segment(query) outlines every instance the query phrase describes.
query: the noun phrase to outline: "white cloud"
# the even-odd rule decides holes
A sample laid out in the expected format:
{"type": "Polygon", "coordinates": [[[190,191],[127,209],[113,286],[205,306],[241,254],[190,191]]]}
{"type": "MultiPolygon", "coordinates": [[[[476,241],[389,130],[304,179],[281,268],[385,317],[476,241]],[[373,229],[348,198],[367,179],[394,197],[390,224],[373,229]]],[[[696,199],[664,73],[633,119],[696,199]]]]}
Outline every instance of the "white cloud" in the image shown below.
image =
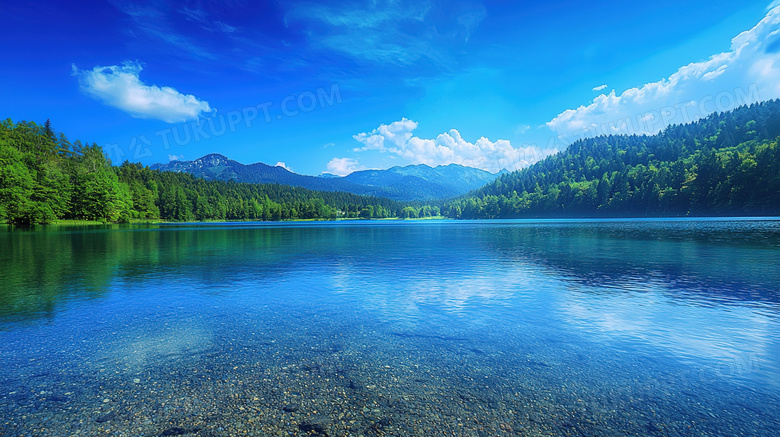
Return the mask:
{"type": "MultiPolygon", "coordinates": [[[[205,46],[198,43],[192,38],[184,34],[181,29],[173,24],[172,16],[175,6],[165,7],[160,1],[155,5],[143,5],[132,2],[114,2],[116,7],[129,16],[135,28],[130,31],[133,38],[148,37],[144,42],[153,44],[159,49],[171,56],[179,57],[184,55],[199,60],[209,59],[213,60],[218,58],[218,53],[214,53],[205,46]]],[[[208,22],[208,15],[196,9],[181,11],[190,21],[199,19],[208,22]]]]}
{"type": "Polygon", "coordinates": [[[419,124],[403,117],[402,120],[381,126],[368,133],[362,133],[352,136],[364,146],[353,150],[358,151],[376,150],[382,153],[390,153],[401,157],[411,164],[426,164],[432,166],[445,165],[453,163],[494,172],[506,169],[511,171],[526,167],[545,157],[546,153],[533,146],[514,148],[509,141],[500,139],[493,142],[483,136],[473,143],[464,140],[455,128],[439,135],[434,139],[425,139],[414,136],[413,132],[419,124]]]}
{"type": "Polygon", "coordinates": [[[515,130],[515,133],[520,135],[524,134],[530,130],[531,126],[527,124],[519,124],[515,130]]]}
{"type": "Polygon", "coordinates": [[[236,32],[237,28],[220,21],[215,21],[210,18],[208,13],[202,9],[198,8],[193,9],[185,7],[178,11],[189,21],[199,24],[204,29],[211,31],[217,30],[226,33],[231,33],[236,32]]]}
{"type": "Polygon", "coordinates": [[[168,155],[169,161],[175,161],[182,160],[184,159],[184,155],[168,155]]]}
{"type": "Polygon", "coordinates": [[[225,33],[232,33],[234,32],[238,29],[235,27],[219,21],[217,21],[214,23],[217,29],[225,33]]]}
{"type": "Polygon", "coordinates": [[[593,88],[592,90],[595,91],[599,91],[603,90],[607,88],[607,86],[608,85],[604,84],[593,88]]]}
{"type": "Polygon", "coordinates": [[[207,22],[208,18],[207,13],[201,9],[197,8],[189,8],[185,6],[179,12],[186,17],[187,20],[202,24],[203,23],[207,22]]]}
{"type": "Polygon", "coordinates": [[[276,167],[280,167],[284,168],[289,171],[291,172],[293,171],[292,168],[288,167],[285,162],[281,162],[281,161],[275,164],[276,167]]]}
{"type": "Polygon", "coordinates": [[[343,2],[332,2],[328,5],[315,2],[290,2],[286,5],[285,24],[303,28],[313,46],[331,50],[361,62],[369,62],[406,67],[413,66],[425,61],[432,61],[442,67],[448,67],[452,56],[444,47],[457,46],[467,41],[487,15],[485,7],[478,1],[451,2],[440,5],[426,1],[402,0],[380,0],[364,3],[360,9],[343,2]]]}
{"type": "Polygon", "coordinates": [[[329,148],[335,146],[335,143],[331,142],[325,144],[324,143],[323,148],[329,148]]]}
{"type": "Polygon", "coordinates": [[[613,91],[596,97],[590,104],[566,110],[547,123],[548,127],[559,135],[556,146],[563,145],[582,137],[590,137],[606,134],[654,134],[671,124],[688,123],[716,111],[720,112],[730,110],[741,105],[780,97],[780,7],[775,7],[755,27],[734,37],[729,51],[711,56],[708,60],[689,64],[682,67],[665,79],[629,89],[618,95],[613,91]]]}
{"type": "Polygon", "coordinates": [[[101,101],[105,104],[122,110],[137,118],[148,118],[157,119],[170,123],[182,122],[196,118],[203,112],[208,113],[213,111],[207,102],[200,100],[189,94],[183,94],[170,87],[159,87],[155,85],[146,85],[138,77],[143,68],[139,63],[126,61],[120,66],[116,65],[107,67],[97,66],[90,70],[80,70],[73,64],[73,75],[78,78],[81,90],[94,99],[101,101]]]}
{"type": "Polygon", "coordinates": [[[365,170],[366,168],[358,163],[357,160],[350,158],[334,158],[327,163],[327,172],[333,174],[340,176],[345,176],[351,173],[356,171],[365,170]]]}

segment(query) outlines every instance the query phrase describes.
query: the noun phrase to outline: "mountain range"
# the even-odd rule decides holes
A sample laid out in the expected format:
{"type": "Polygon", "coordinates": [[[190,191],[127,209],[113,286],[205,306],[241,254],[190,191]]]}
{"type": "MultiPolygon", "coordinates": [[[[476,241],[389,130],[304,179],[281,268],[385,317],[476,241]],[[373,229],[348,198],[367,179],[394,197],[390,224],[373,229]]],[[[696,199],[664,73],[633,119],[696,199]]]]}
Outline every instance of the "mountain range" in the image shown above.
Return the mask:
{"type": "Polygon", "coordinates": [[[369,195],[403,201],[425,201],[455,197],[481,187],[505,173],[505,169],[495,174],[482,170],[455,164],[432,167],[422,164],[418,165],[398,166],[385,170],[367,170],[354,172],[344,177],[327,174],[316,176],[303,175],[292,172],[281,166],[271,166],[260,162],[246,165],[219,154],[209,154],[193,161],[172,161],[166,164],[155,164],[151,166],[152,170],[186,173],[208,180],[217,180],[250,183],[276,183],[284,185],[296,186],[319,191],[339,191],[362,195],[369,195]]]}

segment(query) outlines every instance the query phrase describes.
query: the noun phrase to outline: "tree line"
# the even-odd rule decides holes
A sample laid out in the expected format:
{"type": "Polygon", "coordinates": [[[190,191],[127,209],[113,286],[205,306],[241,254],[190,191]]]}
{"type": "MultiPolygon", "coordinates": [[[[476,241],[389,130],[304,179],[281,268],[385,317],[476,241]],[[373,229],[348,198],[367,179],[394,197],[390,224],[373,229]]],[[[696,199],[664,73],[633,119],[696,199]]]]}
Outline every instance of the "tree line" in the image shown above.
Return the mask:
{"type": "Polygon", "coordinates": [[[728,113],[716,113],[691,124],[670,126],[657,135],[609,136],[578,140],[563,151],[522,170],[506,174],[485,186],[455,200],[432,203],[402,203],[379,197],[362,196],[343,192],[322,192],[276,184],[253,184],[204,180],[185,173],[153,171],[143,165],[126,162],[114,167],[97,144],[70,143],[64,134],[54,132],[49,121],[41,125],[31,122],[13,123],[10,119],[0,122],[0,221],[22,224],[49,223],[59,219],[81,219],[114,222],[161,219],[178,221],[324,219],[347,218],[421,218],[441,215],[452,218],[472,219],[485,218],[727,215],[780,215],[780,99],[744,106],[728,113]]]}
{"type": "Polygon", "coordinates": [[[404,205],[388,199],[337,192],[321,192],[275,184],[252,184],[203,180],[184,173],[154,171],[142,165],[128,162],[114,167],[97,144],[84,144],[79,141],[70,142],[64,134],[55,132],[48,120],[43,125],[24,121],[15,123],[8,119],[0,123],[0,221],[17,224],[45,224],[61,219],[79,219],[109,222],[127,222],[135,220],[270,220],[398,217],[402,212],[404,205]]]}
{"type": "Polygon", "coordinates": [[[576,141],[565,150],[522,170],[507,174],[469,194],[446,203],[441,210],[443,215],[453,218],[593,217],[606,216],[681,216],[780,215],[780,148],[777,143],[780,132],[780,99],[741,107],[730,112],[713,114],[696,122],[684,125],[673,125],[656,135],[604,136],[576,141]]]}

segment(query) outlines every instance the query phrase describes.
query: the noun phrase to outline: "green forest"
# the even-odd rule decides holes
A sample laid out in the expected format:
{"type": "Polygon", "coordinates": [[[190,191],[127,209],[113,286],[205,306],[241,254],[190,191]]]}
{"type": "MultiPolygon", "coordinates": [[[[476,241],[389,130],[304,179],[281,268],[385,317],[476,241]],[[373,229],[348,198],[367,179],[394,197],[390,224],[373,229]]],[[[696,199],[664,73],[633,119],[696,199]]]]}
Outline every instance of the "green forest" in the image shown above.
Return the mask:
{"type": "Polygon", "coordinates": [[[154,171],[144,166],[127,162],[114,167],[97,144],[70,143],[64,134],[54,132],[49,121],[45,123],[3,121],[0,125],[0,221],[18,224],[50,223],[64,218],[116,222],[161,219],[175,221],[328,219],[345,218],[415,218],[441,215],[461,219],[545,217],[623,217],[761,215],[780,215],[780,99],[738,108],[728,113],[716,113],[691,124],[671,126],[654,136],[604,136],[576,141],[570,147],[525,169],[507,174],[467,195],[452,200],[428,204],[397,202],[389,199],[338,192],[321,192],[277,184],[254,184],[206,180],[184,173],[154,171]]]}
{"type": "Polygon", "coordinates": [[[182,173],[152,171],[147,167],[127,162],[114,167],[97,144],[83,144],[79,141],[70,142],[64,134],[55,132],[48,120],[43,125],[32,122],[13,122],[8,119],[0,123],[0,221],[16,224],[44,224],[63,219],[89,220],[108,222],[127,222],[141,220],[203,221],[210,220],[267,220],[395,217],[403,213],[404,205],[391,200],[339,192],[321,192],[275,184],[251,184],[204,180],[182,173]]]}
{"type": "Polygon", "coordinates": [[[442,214],[451,218],[598,217],[715,216],[737,215],[755,216],[780,214],[780,148],[777,143],[780,132],[780,99],[738,108],[728,113],[716,113],[691,124],[671,126],[655,136],[604,136],[576,141],[565,150],[522,170],[504,175],[470,194],[446,203],[442,208],[442,214]]]}

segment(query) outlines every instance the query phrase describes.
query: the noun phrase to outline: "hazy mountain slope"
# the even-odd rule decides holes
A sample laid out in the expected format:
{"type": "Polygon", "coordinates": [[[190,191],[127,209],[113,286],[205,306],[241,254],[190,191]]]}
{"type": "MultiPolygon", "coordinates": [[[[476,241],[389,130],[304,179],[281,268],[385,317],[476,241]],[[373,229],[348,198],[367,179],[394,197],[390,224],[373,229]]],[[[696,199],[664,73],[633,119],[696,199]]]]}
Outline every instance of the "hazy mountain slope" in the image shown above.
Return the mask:
{"type": "Polygon", "coordinates": [[[291,172],[284,168],[260,163],[245,165],[219,154],[210,154],[193,161],[173,161],[167,164],[156,164],[150,167],[155,170],[187,173],[209,180],[217,180],[253,183],[277,183],[321,191],[342,191],[355,194],[370,195],[405,201],[445,199],[457,196],[479,187],[495,179],[497,175],[481,170],[454,164],[432,168],[426,165],[417,165],[402,167],[396,167],[386,170],[368,170],[356,172],[344,177],[328,175],[318,177],[302,175],[291,172]]]}
{"type": "Polygon", "coordinates": [[[297,186],[318,191],[343,191],[358,194],[363,194],[361,188],[339,178],[320,178],[312,176],[300,175],[278,166],[272,166],[262,163],[245,165],[219,154],[210,154],[193,161],[173,161],[167,164],[152,164],[151,169],[156,170],[188,173],[209,180],[218,180],[251,183],[277,183],[285,185],[297,186]]]}

